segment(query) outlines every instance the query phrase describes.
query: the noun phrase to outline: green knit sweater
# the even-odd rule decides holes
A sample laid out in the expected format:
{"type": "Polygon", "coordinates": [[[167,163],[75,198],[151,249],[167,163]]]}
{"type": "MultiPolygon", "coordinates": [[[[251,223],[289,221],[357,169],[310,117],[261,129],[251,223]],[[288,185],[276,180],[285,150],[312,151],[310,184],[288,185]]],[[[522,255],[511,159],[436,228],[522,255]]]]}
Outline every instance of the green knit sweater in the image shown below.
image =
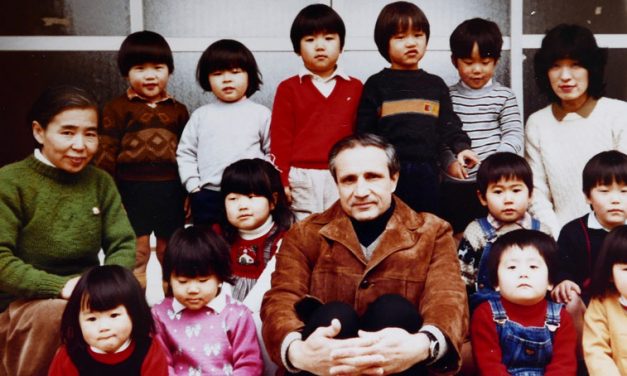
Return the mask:
{"type": "Polygon", "coordinates": [[[122,205],[117,189],[110,176],[103,171],[91,166],[76,174],[71,174],[44,164],[32,156],[0,169],[0,312],[4,310],[10,302],[18,298],[47,298],[58,297],[67,280],[100,263],[97,256],[100,248],[105,252],[105,264],[117,264],[131,268],[135,261],[135,236],[122,205]]]}

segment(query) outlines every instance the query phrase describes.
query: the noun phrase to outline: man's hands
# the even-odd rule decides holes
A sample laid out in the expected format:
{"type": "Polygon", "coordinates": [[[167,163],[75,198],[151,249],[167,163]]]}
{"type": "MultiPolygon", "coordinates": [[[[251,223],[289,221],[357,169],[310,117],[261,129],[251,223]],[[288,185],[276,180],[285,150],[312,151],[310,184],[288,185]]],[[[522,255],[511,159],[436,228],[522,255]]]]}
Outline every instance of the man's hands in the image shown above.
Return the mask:
{"type": "Polygon", "coordinates": [[[572,294],[581,295],[581,290],[577,283],[569,280],[564,280],[554,288],[551,292],[551,296],[556,302],[561,303],[568,303],[576,297],[572,294]]]}
{"type": "Polygon", "coordinates": [[[430,341],[428,337],[422,333],[411,334],[401,328],[386,328],[376,332],[370,332],[360,331],[358,338],[346,340],[355,342],[362,339],[371,339],[371,345],[361,346],[357,343],[352,346],[348,346],[336,349],[331,352],[332,359],[341,363],[331,369],[331,374],[352,375],[364,374],[369,375],[385,375],[399,373],[428,358],[430,341]]]}
{"type": "Polygon", "coordinates": [[[428,337],[422,333],[410,334],[405,330],[397,328],[388,328],[375,332],[360,331],[358,337],[347,339],[333,339],[339,332],[341,327],[338,320],[333,320],[330,326],[319,328],[315,331],[304,341],[295,341],[289,347],[287,356],[294,367],[302,370],[321,375],[383,375],[401,372],[422,361],[428,357],[430,341],[428,337]]]}
{"type": "Polygon", "coordinates": [[[335,349],[344,347],[351,341],[355,341],[356,346],[369,346],[373,340],[357,338],[348,340],[336,339],[333,337],[337,336],[341,329],[341,325],[338,319],[334,319],[330,326],[317,328],[305,341],[295,341],[289,346],[287,356],[290,362],[295,368],[313,373],[317,375],[339,375],[339,372],[331,373],[332,369],[341,363],[338,362],[331,357],[331,352],[335,349]]]}

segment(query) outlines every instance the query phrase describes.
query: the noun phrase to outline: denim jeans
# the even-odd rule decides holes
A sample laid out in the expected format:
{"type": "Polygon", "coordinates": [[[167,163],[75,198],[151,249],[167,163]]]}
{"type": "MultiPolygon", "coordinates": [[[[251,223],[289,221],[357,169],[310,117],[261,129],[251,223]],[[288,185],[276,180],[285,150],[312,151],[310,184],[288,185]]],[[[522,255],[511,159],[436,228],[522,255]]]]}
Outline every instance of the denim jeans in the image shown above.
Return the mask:
{"type": "Polygon", "coordinates": [[[502,354],[502,362],[507,367],[507,371],[512,375],[523,376],[536,376],[543,375],[545,366],[551,361],[553,350],[552,345],[554,334],[560,322],[560,313],[562,305],[548,300],[546,319],[544,327],[525,327],[508,319],[500,299],[489,300],[499,337],[502,354]]]}

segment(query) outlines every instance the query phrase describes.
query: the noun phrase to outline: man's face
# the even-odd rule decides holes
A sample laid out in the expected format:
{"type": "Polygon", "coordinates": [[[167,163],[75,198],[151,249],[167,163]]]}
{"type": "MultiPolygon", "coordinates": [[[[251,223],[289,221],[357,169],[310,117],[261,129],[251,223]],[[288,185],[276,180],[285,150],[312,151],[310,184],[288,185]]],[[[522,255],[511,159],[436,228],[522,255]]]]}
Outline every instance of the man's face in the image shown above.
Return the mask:
{"type": "Polygon", "coordinates": [[[367,221],[377,218],[390,207],[393,193],[396,187],[398,179],[398,173],[390,177],[387,157],[384,150],[373,146],[359,147],[345,150],[339,153],[335,159],[336,175],[341,207],[349,216],[359,221],[367,221]]]}

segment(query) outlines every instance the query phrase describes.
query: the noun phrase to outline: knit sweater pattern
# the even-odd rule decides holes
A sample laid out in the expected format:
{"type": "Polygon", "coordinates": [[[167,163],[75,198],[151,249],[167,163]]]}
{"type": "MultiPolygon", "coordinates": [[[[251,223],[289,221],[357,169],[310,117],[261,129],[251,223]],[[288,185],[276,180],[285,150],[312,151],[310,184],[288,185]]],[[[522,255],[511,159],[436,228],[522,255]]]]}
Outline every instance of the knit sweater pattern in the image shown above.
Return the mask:
{"type": "Polygon", "coordinates": [[[441,78],[421,70],[394,70],[386,68],[370,77],[365,83],[357,116],[357,131],[361,133],[373,133],[384,137],[395,146],[401,162],[435,162],[439,156],[442,145],[450,148],[455,154],[470,147],[470,140],[462,129],[461,121],[453,110],[448,88],[441,78]]]}
{"type": "Polygon", "coordinates": [[[237,235],[231,245],[231,262],[234,284],[232,295],[237,300],[243,301],[251,291],[270,260],[275,254],[278,248],[278,244],[284,234],[284,231],[279,231],[275,224],[267,233],[254,239],[247,240],[237,235]]]}
{"type": "Polygon", "coordinates": [[[222,292],[216,299],[223,299],[221,310],[207,307],[196,310],[184,309],[176,312],[173,306],[173,298],[169,297],[157,305],[152,310],[157,332],[156,338],[165,349],[171,375],[226,375],[238,375],[242,376],[260,375],[263,365],[254,322],[250,310],[241,303],[222,292]]]}
{"type": "Polygon", "coordinates": [[[559,261],[559,270],[557,276],[557,283],[567,280],[577,283],[581,289],[586,302],[588,301],[588,287],[589,281],[585,283],[590,277],[595,267],[598,256],[603,242],[609,231],[602,229],[594,229],[588,227],[588,219],[591,214],[587,214],[582,217],[574,219],[565,225],[560,232],[558,239],[559,261]]]}
{"type": "Polygon", "coordinates": [[[81,172],[74,174],[46,165],[31,156],[21,161],[0,168],[0,312],[13,300],[19,298],[50,298],[57,297],[68,279],[98,264],[98,251],[103,248],[106,264],[118,264],[129,268],[133,267],[135,260],[135,236],[122,206],[120,197],[111,177],[103,171],[89,165],[81,172]]]}
{"type": "Polygon", "coordinates": [[[104,169],[117,179],[129,181],[166,181],[179,180],[176,159],[176,151],[181,133],[189,118],[187,108],[181,103],[171,98],[153,104],[149,103],[138,97],[130,99],[126,92],[120,96],[110,101],[104,108],[99,140],[101,149],[95,159],[96,165],[104,169]]]}
{"type": "Polygon", "coordinates": [[[280,171],[284,185],[288,185],[289,171],[291,167],[318,169],[328,169],[328,154],[332,146],[338,141],[354,132],[356,114],[362,89],[362,83],[358,80],[351,77],[349,81],[337,76],[335,86],[329,97],[324,97],[313,84],[310,75],[301,79],[298,75],[289,78],[280,83],[277,89],[273,106],[271,126],[271,152],[276,158],[275,162],[280,171]]]}
{"type": "MultiPolygon", "coordinates": [[[[524,139],[524,134],[522,122],[515,95],[512,90],[496,82],[478,89],[471,89],[459,82],[449,88],[454,111],[459,117],[463,124],[462,128],[470,138],[472,150],[483,160],[495,152],[511,152],[519,155],[523,155],[524,139]]],[[[478,166],[469,171],[470,177],[475,177],[478,166]]],[[[449,152],[449,159],[444,163],[448,165],[455,157],[449,152]]]]}
{"type": "Polygon", "coordinates": [[[227,103],[219,101],[202,106],[193,112],[182,134],[177,151],[177,159],[181,181],[189,192],[200,187],[206,187],[215,190],[219,190],[223,171],[229,165],[241,159],[254,158],[265,158],[269,154],[270,140],[269,126],[270,122],[270,110],[264,106],[256,103],[249,99],[245,98],[237,102],[227,103]]]}
{"type": "Polygon", "coordinates": [[[627,102],[601,97],[588,117],[584,117],[576,113],[570,113],[560,121],[555,118],[550,105],[531,115],[527,121],[525,150],[526,158],[532,168],[534,185],[533,199],[530,210],[533,215],[551,228],[553,235],[557,236],[561,227],[567,222],[585,214],[590,210],[582,190],[582,174],[583,168],[590,158],[600,152],[615,149],[627,154],[627,102]]]}
{"type": "MultiPolygon", "coordinates": [[[[460,264],[462,279],[468,289],[474,287],[478,277],[480,261],[485,247],[489,242],[478,220],[474,220],[465,229],[458,248],[458,257],[460,264]]],[[[509,232],[519,229],[532,229],[524,227],[518,223],[509,223],[504,225],[496,230],[496,234],[497,238],[509,232]]],[[[545,225],[541,223],[539,230],[550,235],[550,229],[545,225]]]]}

